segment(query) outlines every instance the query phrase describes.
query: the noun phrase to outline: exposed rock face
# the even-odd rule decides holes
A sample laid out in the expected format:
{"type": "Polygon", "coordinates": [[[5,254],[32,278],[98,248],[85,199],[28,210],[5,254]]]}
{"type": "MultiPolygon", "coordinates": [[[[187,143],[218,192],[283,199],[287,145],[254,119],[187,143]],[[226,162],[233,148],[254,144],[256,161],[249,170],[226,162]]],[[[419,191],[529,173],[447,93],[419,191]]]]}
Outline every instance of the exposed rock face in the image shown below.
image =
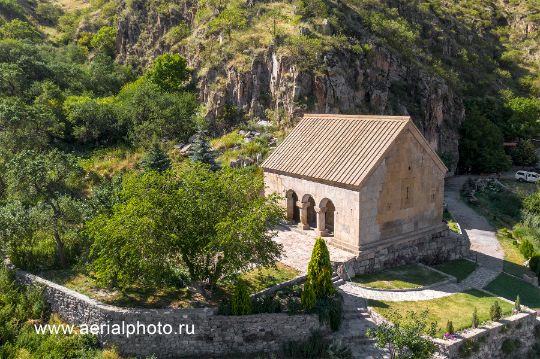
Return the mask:
{"type": "Polygon", "coordinates": [[[209,115],[213,117],[222,115],[226,105],[235,106],[243,112],[255,117],[265,117],[264,110],[268,108],[289,119],[297,118],[305,112],[332,113],[351,113],[410,115],[435,150],[450,157],[457,163],[458,143],[458,130],[464,115],[464,107],[462,101],[443,80],[431,76],[417,68],[402,63],[399,58],[382,48],[374,49],[370,59],[349,53],[327,53],[324,58],[325,64],[323,74],[297,70],[298,66],[288,58],[278,55],[274,48],[270,48],[264,56],[259,56],[253,60],[250,71],[240,73],[233,68],[225,69],[226,77],[225,85],[216,91],[213,85],[218,75],[215,70],[198,78],[201,99],[209,105],[209,115]]]}
{"type": "Polygon", "coordinates": [[[163,37],[169,29],[181,22],[192,24],[195,12],[194,5],[187,1],[165,14],[161,14],[143,2],[135,1],[129,10],[124,3],[118,21],[117,53],[119,62],[145,66],[153,56],[169,51],[181,51],[195,70],[194,75],[201,99],[206,104],[209,120],[220,118],[231,108],[252,117],[267,118],[267,108],[285,125],[291,124],[305,112],[410,115],[436,151],[451,160],[453,170],[458,160],[458,130],[464,116],[464,107],[462,101],[441,78],[434,77],[409,61],[402,60],[399,55],[383,47],[374,47],[370,53],[359,55],[345,51],[328,52],[322,57],[319,69],[302,70],[299,64],[272,46],[254,56],[247,68],[239,69],[229,65],[215,66],[204,72],[199,72],[206,60],[198,53],[200,45],[171,49],[163,37]]]}

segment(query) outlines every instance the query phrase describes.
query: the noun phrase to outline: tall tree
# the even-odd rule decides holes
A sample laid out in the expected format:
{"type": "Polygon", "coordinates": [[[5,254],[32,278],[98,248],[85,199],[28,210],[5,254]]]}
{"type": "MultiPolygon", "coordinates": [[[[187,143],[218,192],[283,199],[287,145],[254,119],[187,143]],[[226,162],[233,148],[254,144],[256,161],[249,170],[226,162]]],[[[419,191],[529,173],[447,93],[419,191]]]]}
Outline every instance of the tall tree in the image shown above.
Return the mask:
{"type": "Polygon", "coordinates": [[[67,155],[57,150],[53,150],[45,154],[27,150],[16,155],[12,160],[8,162],[5,177],[7,198],[12,201],[19,201],[27,208],[31,208],[41,212],[43,217],[43,227],[51,230],[56,246],[56,254],[59,265],[63,267],[67,264],[65,249],[65,242],[63,236],[70,227],[79,226],[82,222],[82,206],[79,200],[82,188],[83,171],[72,156],[67,155]]]}
{"type": "Polygon", "coordinates": [[[214,159],[214,157],[210,150],[210,146],[206,138],[206,133],[202,130],[198,130],[195,136],[192,147],[192,153],[189,158],[193,162],[197,162],[207,164],[213,169],[217,169],[217,165],[214,159]]]}
{"type": "Polygon", "coordinates": [[[186,59],[178,54],[164,54],[157,57],[151,66],[145,74],[146,77],[152,82],[159,86],[163,91],[170,92],[175,92],[180,91],[184,88],[186,81],[190,78],[190,73],[187,67],[187,63],[186,59]]]}

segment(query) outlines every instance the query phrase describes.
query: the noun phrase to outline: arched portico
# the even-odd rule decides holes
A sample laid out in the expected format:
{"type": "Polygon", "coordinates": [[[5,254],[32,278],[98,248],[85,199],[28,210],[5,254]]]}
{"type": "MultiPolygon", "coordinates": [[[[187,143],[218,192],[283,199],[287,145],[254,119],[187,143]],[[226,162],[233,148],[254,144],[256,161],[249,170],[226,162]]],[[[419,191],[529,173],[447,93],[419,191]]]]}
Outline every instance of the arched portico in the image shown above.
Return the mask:
{"type": "Polygon", "coordinates": [[[298,206],[298,197],[295,191],[291,190],[288,190],[286,194],[287,217],[287,220],[289,224],[298,224],[300,221],[300,209],[298,206]]]}
{"type": "Polygon", "coordinates": [[[302,229],[306,230],[312,228],[316,228],[317,224],[317,214],[315,210],[315,200],[311,195],[307,194],[303,196],[300,208],[301,208],[300,213],[300,218],[301,222],[299,225],[302,229]]]}
{"type": "Polygon", "coordinates": [[[328,198],[324,198],[320,203],[317,209],[317,231],[319,235],[324,236],[329,236],[333,235],[334,231],[335,207],[332,201],[328,198]]]}

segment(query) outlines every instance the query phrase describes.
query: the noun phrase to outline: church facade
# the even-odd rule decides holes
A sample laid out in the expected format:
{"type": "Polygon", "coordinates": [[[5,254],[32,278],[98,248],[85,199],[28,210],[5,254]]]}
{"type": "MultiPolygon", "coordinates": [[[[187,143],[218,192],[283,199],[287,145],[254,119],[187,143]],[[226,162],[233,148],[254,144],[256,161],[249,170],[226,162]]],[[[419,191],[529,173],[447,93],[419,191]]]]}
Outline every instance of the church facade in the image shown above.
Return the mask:
{"type": "Polygon", "coordinates": [[[381,116],[350,116],[325,114],[321,115],[306,115],[262,165],[267,193],[279,193],[283,199],[282,206],[286,208],[288,223],[297,225],[303,230],[313,230],[323,237],[327,237],[330,244],[356,254],[379,251],[383,248],[440,232],[446,228],[443,219],[444,180],[447,169],[409,117],[381,116]]]}

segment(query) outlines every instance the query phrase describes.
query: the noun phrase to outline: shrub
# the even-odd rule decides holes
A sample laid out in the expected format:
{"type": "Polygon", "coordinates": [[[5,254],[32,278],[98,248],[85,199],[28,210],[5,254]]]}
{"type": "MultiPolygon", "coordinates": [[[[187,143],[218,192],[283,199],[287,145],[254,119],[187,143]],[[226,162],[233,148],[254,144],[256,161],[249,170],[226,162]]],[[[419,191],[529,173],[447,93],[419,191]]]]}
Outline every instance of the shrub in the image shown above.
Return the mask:
{"type": "Polygon", "coordinates": [[[323,323],[328,323],[333,331],[337,331],[341,326],[343,313],[342,302],[342,298],[339,294],[331,298],[325,298],[318,300],[315,309],[319,316],[319,320],[323,323]]]}
{"type": "Polygon", "coordinates": [[[278,313],[282,311],[281,302],[274,297],[275,296],[267,295],[262,297],[254,299],[252,302],[252,313],[256,314],[259,313],[278,313]]]}
{"type": "Polygon", "coordinates": [[[536,152],[536,148],[533,143],[529,140],[519,141],[518,145],[510,152],[514,164],[518,166],[534,166],[538,161],[538,157],[536,152]]]}
{"type": "Polygon", "coordinates": [[[325,298],[334,294],[336,292],[332,282],[332,269],[329,252],[325,242],[320,236],[316,241],[314,245],[310,261],[308,265],[308,272],[306,281],[312,284],[317,299],[325,298]]]}
{"type": "Polygon", "coordinates": [[[248,289],[245,283],[241,281],[239,281],[236,286],[233,293],[231,300],[231,311],[233,315],[248,315],[252,313],[252,303],[248,289]]]}
{"type": "Polygon", "coordinates": [[[322,358],[329,344],[320,331],[314,331],[307,340],[303,342],[295,341],[291,341],[287,343],[283,346],[283,351],[286,357],[291,358],[322,358]]]}
{"type": "Polygon", "coordinates": [[[535,253],[535,254],[531,256],[529,263],[530,268],[533,272],[538,273],[539,273],[540,267],[540,253],[535,253]]]}
{"type": "Polygon", "coordinates": [[[455,332],[453,325],[453,322],[452,321],[448,321],[446,327],[446,333],[450,334],[454,334],[455,332]]]}
{"type": "Polygon", "coordinates": [[[498,301],[495,301],[492,305],[490,309],[490,317],[492,321],[499,321],[502,317],[502,311],[498,301]]]}
{"type": "Polygon", "coordinates": [[[290,315],[294,315],[300,313],[302,310],[302,304],[298,298],[294,297],[289,297],[286,303],[287,313],[290,315]]]}
{"type": "Polygon", "coordinates": [[[512,354],[515,350],[521,346],[521,344],[520,340],[516,338],[512,339],[513,338],[507,338],[502,342],[501,347],[501,351],[506,355],[512,354]]]}
{"type": "Polygon", "coordinates": [[[534,246],[528,239],[524,239],[526,240],[523,240],[520,246],[520,251],[525,258],[528,259],[529,259],[533,256],[535,249],[534,250],[534,246]]]}
{"type": "Polygon", "coordinates": [[[517,295],[514,305],[514,307],[515,311],[520,312],[521,310],[520,297],[521,296],[517,295]]]}
{"type": "Polygon", "coordinates": [[[313,287],[313,285],[308,281],[307,280],[302,291],[301,296],[301,302],[302,306],[306,311],[310,311],[311,310],[315,307],[316,301],[316,296],[313,287]]]}
{"type": "Polygon", "coordinates": [[[479,324],[479,319],[477,309],[475,306],[472,316],[472,327],[474,328],[478,328],[479,324]]]}

